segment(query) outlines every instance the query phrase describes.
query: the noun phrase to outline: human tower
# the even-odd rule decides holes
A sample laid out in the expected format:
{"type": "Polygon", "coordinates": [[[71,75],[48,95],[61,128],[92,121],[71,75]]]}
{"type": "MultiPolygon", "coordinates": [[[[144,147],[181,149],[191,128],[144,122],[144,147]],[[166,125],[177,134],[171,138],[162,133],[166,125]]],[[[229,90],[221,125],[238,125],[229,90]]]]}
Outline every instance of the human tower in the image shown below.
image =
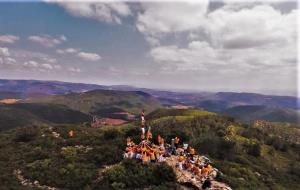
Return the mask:
{"type": "Polygon", "coordinates": [[[215,169],[211,165],[210,161],[207,157],[197,155],[194,148],[185,143],[181,143],[179,137],[175,137],[171,139],[171,143],[169,144],[166,143],[164,138],[160,135],[157,136],[157,140],[158,144],[153,143],[153,139],[150,126],[146,126],[145,113],[143,109],[140,116],[140,123],[141,127],[140,138],[141,140],[139,144],[134,143],[132,139],[129,136],[126,141],[126,147],[124,155],[124,158],[129,159],[137,159],[141,160],[144,164],[152,162],[165,162],[167,157],[175,155],[176,159],[176,165],[177,169],[189,171],[192,175],[202,181],[206,180],[214,174],[215,169]]]}

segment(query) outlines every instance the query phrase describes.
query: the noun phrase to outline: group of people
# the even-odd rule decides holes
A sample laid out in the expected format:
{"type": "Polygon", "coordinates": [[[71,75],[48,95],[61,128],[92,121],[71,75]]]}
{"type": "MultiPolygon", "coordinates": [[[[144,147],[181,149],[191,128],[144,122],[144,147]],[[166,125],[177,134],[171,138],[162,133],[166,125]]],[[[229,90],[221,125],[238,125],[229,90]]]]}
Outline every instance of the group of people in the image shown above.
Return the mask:
{"type": "Polygon", "coordinates": [[[199,179],[202,181],[206,179],[210,176],[216,175],[214,168],[211,165],[210,160],[206,157],[197,155],[195,151],[192,147],[187,144],[183,144],[183,147],[176,150],[176,154],[178,155],[178,160],[176,166],[177,166],[179,170],[185,170],[191,172],[192,176],[199,179]]]}
{"type": "MultiPolygon", "coordinates": [[[[141,141],[139,144],[135,144],[132,139],[129,137],[127,139],[126,145],[127,144],[126,150],[124,154],[124,158],[134,158],[141,159],[143,163],[152,162],[163,162],[165,161],[165,157],[169,156],[171,152],[167,150],[167,148],[165,145],[165,139],[158,135],[157,139],[158,145],[152,143],[152,136],[151,129],[150,125],[146,131],[145,120],[145,114],[144,109],[141,113],[141,133],[140,135],[141,141]]],[[[177,143],[179,142],[178,140],[177,143]]]]}
{"type": "Polygon", "coordinates": [[[214,170],[208,158],[201,156],[197,155],[194,148],[185,143],[180,144],[180,138],[176,136],[177,137],[172,138],[170,144],[166,143],[164,138],[159,135],[157,137],[158,146],[152,142],[152,136],[151,129],[150,125],[146,131],[145,119],[145,115],[143,110],[141,116],[141,142],[136,145],[130,137],[127,138],[127,145],[126,150],[124,154],[124,158],[134,159],[140,159],[143,163],[156,162],[163,162],[167,159],[165,158],[175,154],[177,157],[176,167],[180,170],[184,170],[190,172],[192,176],[199,179],[203,181],[212,175],[215,175],[214,170]]]}
{"type": "Polygon", "coordinates": [[[148,130],[146,134],[147,138],[141,140],[140,144],[135,144],[132,139],[129,136],[127,139],[126,145],[127,143],[126,149],[124,154],[124,158],[130,158],[130,159],[134,158],[142,160],[143,163],[156,162],[164,162],[166,157],[170,156],[173,153],[175,153],[170,146],[166,146],[164,138],[162,138],[159,134],[157,140],[158,141],[158,145],[155,144],[151,142],[152,138],[151,132],[148,130]]]}
{"type": "Polygon", "coordinates": [[[152,135],[150,139],[149,132],[147,132],[146,135],[147,138],[141,140],[140,144],[135,144],[129,136],[126,143],[127,145],[124,155],[124,158],[133,159],[140,159],[143,163],[156,162],[164,162],[166,159],[166,157],[170,157],[172,155],[177,155],[177,160],[176,167],[180,170],[185,170],[190,172],[195,177],[201,180],[207,179],[206,178],[211,175],[214,170],[210,163],[209,159],[203,156],[197,155],[195,149],[187,144],[180,144],[180,140],[179,137],[176,137],[171,140],[171,144],[166,144],[165,139],[158,135],[157,138],[158,145],[151,143],[152,135]]]}

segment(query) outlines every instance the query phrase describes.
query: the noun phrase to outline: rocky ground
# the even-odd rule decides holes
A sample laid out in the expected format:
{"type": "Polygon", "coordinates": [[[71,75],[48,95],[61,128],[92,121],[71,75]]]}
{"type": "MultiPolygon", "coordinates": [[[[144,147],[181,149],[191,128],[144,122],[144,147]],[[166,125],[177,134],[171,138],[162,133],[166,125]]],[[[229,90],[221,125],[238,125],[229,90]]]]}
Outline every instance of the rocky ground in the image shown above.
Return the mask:
{"type": "MultiPolygon", "coordinates": [[[[202,190],[202,182],[194,177],[192,173],[191,175],[191,172],[184,170],[179,170],[176,166],[176,165],[178,158],[178,157],[173,155],[171,156],[166,158],[166,163],[173,168],[177,176],[177,179],[178,183],[183,185],[184,186],[191,187],[189,188],[184,188],[187,189],[197,189],[202,190]]],[[[212,185],[210,189],[211,190],[233,190],[229,186],[223,183],[213,180],[211,181],[212,185]]]]}

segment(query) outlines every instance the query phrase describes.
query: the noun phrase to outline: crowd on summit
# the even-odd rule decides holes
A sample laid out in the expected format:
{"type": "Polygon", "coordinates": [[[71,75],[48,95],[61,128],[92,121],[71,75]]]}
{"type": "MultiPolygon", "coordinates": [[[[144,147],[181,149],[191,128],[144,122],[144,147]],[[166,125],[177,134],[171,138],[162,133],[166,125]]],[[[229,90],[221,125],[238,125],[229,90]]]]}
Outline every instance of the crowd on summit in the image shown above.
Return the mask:
{"type": "Polygon", "coordinates": [[[166,143],[165,139],[160,135],[157,136],[157,140],[158,144],[153,143],[153,139],[150,125],[146,131],[145,122],[144,110],[141,115],[141,142],[137,144],[128,136],[126,144],[126,149],[124,154],[124,158],[131,159],[137,159],[141,160],[144,164],[151,162],[165,162],[167,157],[170,157],[171,155],[175,155],[177,159],[176,167],[180,170],[184,170],[190,172],[192,176],[199,180],[204,181],[214,173],[215,169],[211,165],[211,163],[209,159],[203,156],[197,154],[194,148],[185,143],[181,143],[180,138],[177,136],[171,139],[171,143],[166,143]]]}

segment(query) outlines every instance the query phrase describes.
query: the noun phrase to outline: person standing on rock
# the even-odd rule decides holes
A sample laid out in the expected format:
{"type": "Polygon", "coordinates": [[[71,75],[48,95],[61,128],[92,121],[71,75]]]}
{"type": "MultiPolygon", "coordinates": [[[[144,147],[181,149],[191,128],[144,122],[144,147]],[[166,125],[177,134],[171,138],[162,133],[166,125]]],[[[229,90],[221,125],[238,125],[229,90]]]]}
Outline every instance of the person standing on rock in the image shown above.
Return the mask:
{"type": "Polygon", "coordinates": [[[144,108],[141,113],[141,138],[142,140],[145,139],[145,121],[146,123],[145,118],[145,113],[144,108]]]}

